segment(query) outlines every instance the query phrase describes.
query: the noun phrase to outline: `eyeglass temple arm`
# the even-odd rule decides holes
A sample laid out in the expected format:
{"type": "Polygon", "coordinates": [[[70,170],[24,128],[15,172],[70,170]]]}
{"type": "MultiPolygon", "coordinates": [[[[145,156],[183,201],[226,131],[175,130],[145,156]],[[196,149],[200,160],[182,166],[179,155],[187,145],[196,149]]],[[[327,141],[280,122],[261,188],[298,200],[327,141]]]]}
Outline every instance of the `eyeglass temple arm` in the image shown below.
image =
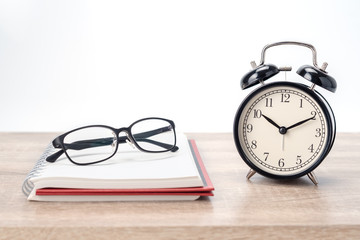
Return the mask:
{"type": "MultiPolygon", "coordinates": [[[[70,144],[65,144],[66,149],[81,150],[88,148],[95,147],[110,145],[113,143],[113,138],[104,138],[100,139],[96,139],[77,141],[70,144]]],[[[171,130],[170,125],[169,127],[165,127],[146,132],[135,134],[136,141],[141,141],[150,143],[164,148],[168,148],[172,146],[172,145],[167,144],[148,139],[147,138],[167,131],[171,130]]],[[[48,156],[45,161],[51,162],[55,162],[64,152],[63,148],[53,154],[48,156]]],[[[118,144],[126,143],[126,140],[128,140],[127,135],[119,138],[118,144]]],[[[61,148],[61,145],[56,143],[59,140],[56,138],[53,142],[53,146],[56,148],[61,148]]],[[[180,149],[176,146],[170,151],[174,152],[180,149]]]]}
{"type": "MultiPolygon", "coordinates": [[[[78,150],[82,150],[87,148],[98,147],[102,146],[111,145],[113,141],[113,138],[103,138],[101,139],[94,139],[78,141],[74,142],[70,144],[64,144],[66,149],[78,150]]],[[[64,152],[63,148],[57,152],[53,153],[53,154],[48,156],[46,159],[47,162],[55,162],[64,152]]],[[[60,141],[57,137],[52,143],[55,148],[61,148],[61,146],[58,142],[60,141]]]]}

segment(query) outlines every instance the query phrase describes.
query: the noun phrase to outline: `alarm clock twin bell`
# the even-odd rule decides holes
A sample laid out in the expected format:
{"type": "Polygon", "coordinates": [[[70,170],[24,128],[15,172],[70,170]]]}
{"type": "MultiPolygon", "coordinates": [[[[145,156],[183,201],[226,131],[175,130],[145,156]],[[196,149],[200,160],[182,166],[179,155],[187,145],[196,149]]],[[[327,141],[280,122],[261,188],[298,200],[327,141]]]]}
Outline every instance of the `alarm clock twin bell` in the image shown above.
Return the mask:
{"type": "Polygon", "coordinates": [[[318,183],[313,171],[327,156],[333,145],[336,133],[336,126],[334,114],[326,99],[318,92],[314,88],[318,86],[335,93],[337,85],[335,79],[328,75],[326,71],[327,63],[324,63],[320,68],[317,64],[316,51],[312,45],[299,42],[277,42],[264,47],[261,54],[261,61],[259,65],[251,62],[253,69],[241,79],[241,88],[246,89],[256,85],[260,85],[244,99],[238,108],[234,122],[234,140],[238,151],[241,157],[250,168],[247,178],[249,179],[256,173],[272,178],[281,179],[292,179],[308,175],[314,184],[318,183]],[[297,74],[309,81],[309,85],[285,81],[266,83],[264,82],[281,71],[291,71],[291,67],[279,68],[272,64],[265,64],[265,53],[268,48],[282,45],[294,45],[301,46],[311,49],[313,58],[313,66],[309,65],[302,66],[297,70],[297,74]]]}

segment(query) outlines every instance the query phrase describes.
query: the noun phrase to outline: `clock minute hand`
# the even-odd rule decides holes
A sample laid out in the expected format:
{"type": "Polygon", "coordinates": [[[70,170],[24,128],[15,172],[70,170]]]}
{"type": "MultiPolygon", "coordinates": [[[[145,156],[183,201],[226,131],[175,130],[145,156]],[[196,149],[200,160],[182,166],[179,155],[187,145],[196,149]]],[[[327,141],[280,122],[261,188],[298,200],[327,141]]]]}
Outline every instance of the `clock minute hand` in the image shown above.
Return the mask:
{"type": "Polygon", "coordinates": [[[270,123],[277,128],[279,129],[282,128],[271,119],[263,114],[261,115],[270,123]]]}
{"type": "Polygon", "coordinates": [[[316,119],[315,118],[315,116],[312,117],[304,120],[303,120],[288,127],[287,128],[288,131],[290,129],[296,127],[309,121],[310,120],[316,119]]]}

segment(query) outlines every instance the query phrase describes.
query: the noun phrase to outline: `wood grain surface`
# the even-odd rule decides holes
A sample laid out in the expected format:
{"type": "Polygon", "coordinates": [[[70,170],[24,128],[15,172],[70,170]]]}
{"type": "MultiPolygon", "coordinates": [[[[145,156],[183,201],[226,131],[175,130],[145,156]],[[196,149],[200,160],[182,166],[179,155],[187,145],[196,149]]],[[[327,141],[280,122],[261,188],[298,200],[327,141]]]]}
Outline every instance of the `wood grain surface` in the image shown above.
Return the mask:
{"type": "Polygon", "coordinates": [[[60,202],[33,202],[27,201],[21,190],[23,180],[47,145],[58,134],[54,133],[0,133],[0,239],[360,239],[360,133],[339,133],[332,151],[324,161],[315,171],[320,185],[316,186],[306,177],[289,181],[282,181],[269,179],[257,174],[248,181],[245,177],[249,169],[237,154],[231,133],[188,133],[187,137],[195,139],[199,150],[215,188],[214,197],[204,197],[197,201],[179,202],[82,202],[78,203],[60,202]]]}

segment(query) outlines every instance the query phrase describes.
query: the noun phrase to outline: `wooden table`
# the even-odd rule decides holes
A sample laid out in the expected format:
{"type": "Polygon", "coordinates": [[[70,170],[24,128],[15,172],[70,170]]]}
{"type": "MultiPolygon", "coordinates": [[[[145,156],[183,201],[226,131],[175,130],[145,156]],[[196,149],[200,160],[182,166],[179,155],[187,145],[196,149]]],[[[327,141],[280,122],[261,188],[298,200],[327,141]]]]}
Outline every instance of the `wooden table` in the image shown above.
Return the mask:
{"type": "Polygon", "coordinates": [[[240,158],[236,150],[230,133],[219,134],[213,133],[187,134],[191,138],[195,139],[206,167],[215,187],[215,196],[187,202],[87,202],[75,203],[53,202],[28,202],[21,190],[22,182],[47,144],[55,137],[56,133],[0,133],[0,239],[118,239],[276,239],[360,239],[360,133],[339,133],[333,149],[325,161],[315,171],[320,184],[316,186],[306,177],[289,181],[278,181],[265,178],[257,174],[248,182],[245,177],[249,169],[240,158]]]}

